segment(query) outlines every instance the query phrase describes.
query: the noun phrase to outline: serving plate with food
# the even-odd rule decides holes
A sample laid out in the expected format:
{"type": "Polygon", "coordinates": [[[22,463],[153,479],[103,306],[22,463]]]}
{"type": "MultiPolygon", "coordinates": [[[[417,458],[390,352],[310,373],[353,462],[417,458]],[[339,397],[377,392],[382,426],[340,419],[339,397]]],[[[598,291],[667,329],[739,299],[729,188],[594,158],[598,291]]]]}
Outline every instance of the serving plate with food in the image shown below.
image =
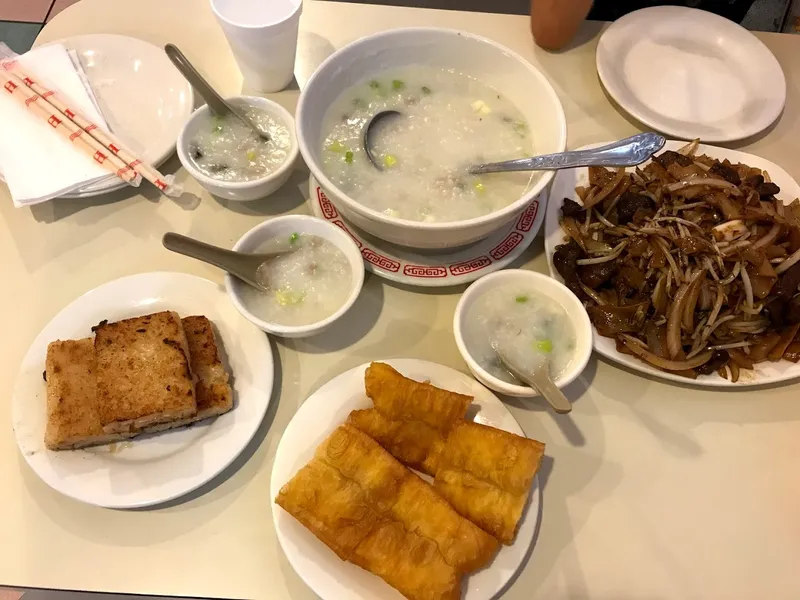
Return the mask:
{"type": "Polygon", "coordinates": [[[275,529],[281,545],[295,571],[323,599],[441,598],[490,599],[502,590],[524,562],[533,543],[540,514],[540,492],[537,475],[545,444],[526,438],[512,415],[491,392],[466,375],[438,364],[412,359],[395,359],[358,366],[330,380],[304,402],[284,432],[276,453],[271,482],[275,529]]]}
{"type": "Polygon", "coordinates": [[[551,190],[552,198],[545,223],[545,245],[550,271],[584,301],[595,329],[594,348],[603,356],[639,371],[670,380],[702,386],[742,386],[775,383],[800,376],[800,298],[797,294],[800,272],[800,187],[786,171],[768,160],[742,152],[699,144],[668,141],[663,152],[651,161],[634,169],[570,169],[558,173],[551,190]]]}
{"type": "Polygon", "coordinates": [[[270,402],[274,370],[269,340],[234,309],[222,288],[212,282],[189,274],[158,272],[128,276],[100,286],[71,302],[50,321],[33,342],[21,365],[12,401],[12,420],[17,443],[27,463],[40,478],[56,491],[89,504],[114,508],[136,508],[162,503],[191,492],[218,474],[238,456],[254,436],[270,402]]]}

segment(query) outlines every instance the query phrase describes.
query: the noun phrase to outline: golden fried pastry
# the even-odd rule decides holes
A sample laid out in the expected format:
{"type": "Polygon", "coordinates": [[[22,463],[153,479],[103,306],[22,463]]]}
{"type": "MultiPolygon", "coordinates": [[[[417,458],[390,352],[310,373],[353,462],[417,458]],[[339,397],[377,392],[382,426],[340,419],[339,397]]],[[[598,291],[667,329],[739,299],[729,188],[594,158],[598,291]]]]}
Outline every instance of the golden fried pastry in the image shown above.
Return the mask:
{"type": "Polygon", "coordinates": [[[545,447],[543,443],[491,427],[471,422],[463,421],[454,426],[446,442],[434,483],[436,490],[462,515],[508,546],[512,543],[529,494],[532,481],[540,465],[545,447]]]}
{"type": "Polygon", "coordinates": [[[428,383],[422,383],[405,377],[386,363],[372,363],[367,369],[365,375],[366,394],[373,401],[374,407],[390,420],[420,421],[446,434],[455,422],[464,418],[467,408],[474,398],[469,396],[437,388],[428,383]]]}
{"type": "Polygon", "coordinates": [[[427,383],[421,383],[405,377],[385,363],[372,363],[365,372],[365,385],[367,396],[371,398],[376,408],[352,412],[347,422],[371,436],[396,458],[406,465],[433,476],[437,472],[438,459],[448,433],[455,422],[463,419],[472,397],[437,388],[427,383]]]}
{"type": "Polygon", "coordinates": [[[460,583],[462,576],[485,565],[497,551],[497,541],[472,523],[460,516],[432,487],[400,464],[374,440],[359,430],[346,424],[336,429],[320,446],[311,462],[300,470],[281,490],[276,501],[342,558],[374,573],[412,600],[454,600],[461,597],[460,583]]]}
{"type": "Polygon", "coordinates": [[[436,473],[439,456],[444,446],[444,437],[438,430],[420,421],[390,420],[375,408],[351,411],[347,422],[373,438],[391,454],[404,464],[432,476],[436,473]]]}

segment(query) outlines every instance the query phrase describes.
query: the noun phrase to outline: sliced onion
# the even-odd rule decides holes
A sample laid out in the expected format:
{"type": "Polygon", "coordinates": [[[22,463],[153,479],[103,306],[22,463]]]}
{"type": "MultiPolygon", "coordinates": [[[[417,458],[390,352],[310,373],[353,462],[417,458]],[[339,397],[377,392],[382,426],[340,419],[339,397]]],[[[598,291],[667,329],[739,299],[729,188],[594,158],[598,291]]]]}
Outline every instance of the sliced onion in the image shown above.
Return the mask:
{"type": "Polygon", "coordinates": [[[745,266],[743,265],[740,270],[740,274],[742,281],[745,293],[746,306],[752,310],[753,306],[753,291],[750,279],[745,266]]]}
{"type": "Polygon", "coordinates": [[[717,294],[712,311],[708,319],[708,325],[709,327],[714,325],[721,309],[725,296],[723,288],[721,286],[717,286],[717,294]]]}
{"type": "Polygon", "coordinates": [[[692,178],[686,178],[674,183],[668,184],[664,187],[671,194],[690,187],[700,186],[728,190],[733,196],[741,196],[742,193],[737,186],[725,180],[708,177],[696,177],[692,178]]]}
{"type": "Polygon", "coordinates": [[[757,249],[770,244],[776,239],[781,230],[781,226],[777,223],[772,226],[769,232],[762,237],[760,239],[753,243],[752,248],[757,249]]]}
{"type": "Polygon", "coordinates": [[[697,303],[702,285],[705,280],[704,273],[701,269],[701,272],[696,274],[690,281],[690,289],[687,293],[682,314],[682,328],[691,332],[694,328],[694,316],[697,303]]]}
{"type": "Polygon", "coordinates": [[[667,348],[669,356],[674,359],[681,350],[681,326],[683,311],[688,296],[695,283],[705,271],[701,270],[693,276],[691,280],[681,286],[678,290],[670,308],[667,324],[667,348]]]}
{"type": "Polygon", "coordinates": [[[606,303],[598,293],[587,286],[581,281],[579,281],[580,286],[583,291],[593,300],[599,305],[605,305],[606,303]]]}
{"type": "Polygon", "coordinates": [[[800,249],[798,249],[775,268],[775,273],[780,274],[792,267],[796,263],[800,260],[800,249]]]}
{"type": "Polygon", "coordinates": [[[690,359],[679,361],[665,359],[654,354],[642,346],[637,339],[632,336],[625,334],[621,334],[621,338],[630,351],[637,356],[652,365],[667,371],[681,371],[694,369],[708,362],[713,354],[713,351],[707,350],[690,359]]]}
{"type": "Polygon", "coordinates": [[[678,149],[678,153],[685,156],[693,157],[698,147],[699,147],[700,139],[696,138],[689,143],[678,149]]]}

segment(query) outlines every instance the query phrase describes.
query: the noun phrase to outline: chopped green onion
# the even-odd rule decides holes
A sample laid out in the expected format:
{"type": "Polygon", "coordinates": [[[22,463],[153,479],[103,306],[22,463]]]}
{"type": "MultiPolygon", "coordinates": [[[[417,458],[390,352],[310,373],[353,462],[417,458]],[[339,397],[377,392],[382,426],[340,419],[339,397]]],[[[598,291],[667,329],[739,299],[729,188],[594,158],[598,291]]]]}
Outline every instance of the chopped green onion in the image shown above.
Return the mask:
{"type": "Polygon", "coordinates": [[[345,147],[339,140],[335,140],[329,144],[327,148],[330,151],[337,153],[342,153],[345,151],[345,147]]]}
{"type": "Polygon", "coordinates": [[[247,150],[246,155],[247,159],[252,162],[256,160],[256,154],[255,150],[247,150]]]}
{"type": "Polygon", "coordinates": [[[401,90],[405,88],[405,83],[401,80],[393,80],[392,85],[393,89],[397,90],[401,90]]]}
{"type": "Polygon", "coordinates": [[[213,122],[212,133],[216,134],[221,133],[223,130],[224,118],[216,115],[212,117],[213,122]]]}
{"type": "Polygon", "coordinates": [[[432,91],[429,87],[425,86],[422,86],[421,90],[423,94],[424,94],[428,95],[432,93],[432,91]]]}
{"type": "Polygon", "coordinates": [[[394,166],[397,162],[397,158],[390,154],[386,154],[388,155],[385,155],[383,160],[384,164],[386,167],[390,167],[394,166]]]}
{"type": "Polygon", "coordinates": [[[484,184],[479,180],[478,180],[474,182],[473,183],[473,187],[477,193],[481,194],[485,192],[486,188],[484,184]]]}
{"type": "Polygon", "coordinates": [[[289,240],[290,244],[294,244],[299,238],[299,234],[296,232],[295,232],[290,235],[289,240]]]}
{"type": "Polygon", "coordinates": [[[529,299],[527,295],[519,295],[515,297],[515,301],[518,303],[526,303],[529,299]]]}
{"type": "Polygon", "coordinates": [[[292,306],[300,304],[305,300],[305,292],[299,293],[295,293],[290,290],[279,290],[275,292],[276,299],[281,306],[292,306]]]}
{"type": "Polygon", "coordinates": [[[353,158],[354,158],[353,152],[348,150],[345,154],[345,162],[349,164],[353,162],[353,158]]]}
{"type": "Polygon", "coordinates": [[[548,353],[552,352],[553,348],[552,341],[549,339],[546,339],[533,342],[536,349],[542,352],[548,353]]]}

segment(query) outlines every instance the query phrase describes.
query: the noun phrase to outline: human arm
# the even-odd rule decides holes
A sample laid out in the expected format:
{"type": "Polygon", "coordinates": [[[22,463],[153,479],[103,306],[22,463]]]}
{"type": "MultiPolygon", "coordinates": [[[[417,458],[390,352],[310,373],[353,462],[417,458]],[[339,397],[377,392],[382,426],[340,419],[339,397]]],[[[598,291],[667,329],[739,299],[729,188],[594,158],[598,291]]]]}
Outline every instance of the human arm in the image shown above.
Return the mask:
{"type": "Polygon", "coordinates": [[[536,43],[543,48],[550,50],[557,50],[564,46],[572,39],[587,16],[592,5],[592,0],[531,0],[531,30],[536,43]]]}

